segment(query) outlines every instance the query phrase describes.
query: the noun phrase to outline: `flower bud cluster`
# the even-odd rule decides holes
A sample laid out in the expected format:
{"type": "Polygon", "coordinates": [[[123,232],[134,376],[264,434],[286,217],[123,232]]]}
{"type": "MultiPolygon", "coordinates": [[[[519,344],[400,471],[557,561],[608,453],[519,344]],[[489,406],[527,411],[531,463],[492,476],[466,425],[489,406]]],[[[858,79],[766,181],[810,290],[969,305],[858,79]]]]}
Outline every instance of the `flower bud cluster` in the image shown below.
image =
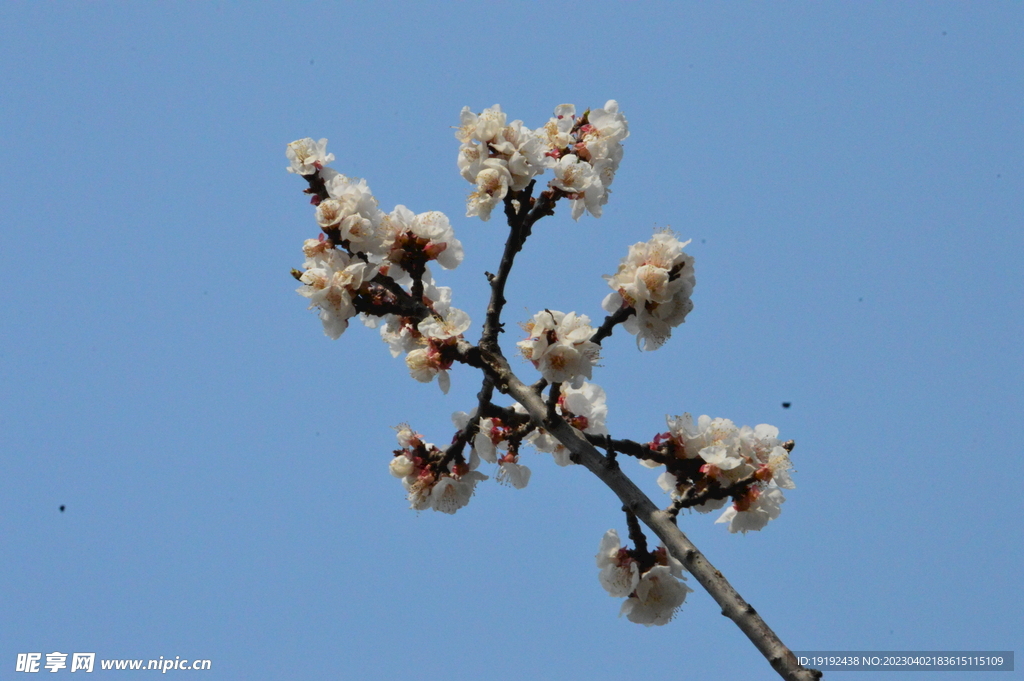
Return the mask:
{"type": "Polygon", "coordinates": [[[473,457],[468,464],[455,458],[443,466],[444,453],[432,444],[424,442],[421,435],[414,432],[406,423],[397,427],[397,438],[401,449],[395,451],[388,469],[394,477],[400,478],[407,493],[411,508],[420,511],[428,508],[452,515],[460,508],[466,506],[474,493],[476,484],[489,477],[476,471],[479,461],[473,457]]]}
{"type": "Polygon", "coordinates": [[[622,324],[628,332],[637,336],[637,346],[644,350],[656,350],[670,337],[672,328],[683,323],[693,307],[691,297],[695,283],[694,258],[682,250],[691,242],[681,242],[667,228],[645,243],[637,243],[631,246],[628,255],[621,261],[616,274],[603,277],[614,291],[603,300],[602,307],[611,314],[624,307],[632,308],[635,312],[622,324]]]}
{"type": "Polygon", "coordinates": [[[683,566],[662,547],[649,554],[640,551],[623,548],[616,530],[612,529],[603,536],[596,559],[601,586],[613,597],[626,598],[619,615],[626,615],[630,621],[647,626],[663,625],[672,620],[691,589],[684,584],[683,566]]]}
{"type": "Polygon", "coordinates": [[[541,128],[530,130],[518,119],[507,125],[506,115],[497,104],[477,115],[464,106],[455,136],[461,143],[458,158],[458,166],[462,176],[477,187],[467,198],[467,216],[477,216],[487,221],[492,211],[509,193],[525,189],[532,179],[550,168],[555,176],[549,186],[560,191],[571,200],[572,217],[577,220],[585,210],[598,218],[608,197],[609,189],[622,157],[621,141],[628,136],[628,125],[615,100],[609,100],[603,109],[588,111],[577,118],[574,104],[564,104],[556,107],[553,117],[541,128]]]}
{"type": "MultiPolygon", "coordinates": [[[[730,533],[763,529],[769,521],[779,516],[784,498],[781,488],[794,489],[795,485],[790,476],[791,464],[787,447],[778,438],[778,429],[768,424],[738,427],[729,419],[701,416],[695,425],[689,413],[679,417],[667,418],[669,431],[656,437],[649,448],[668,454],[666,472],[659,477],[659,484],[674,497],[680,498],[692,487],[705,488],[713,484],[724,490],[740,483],[747,482],[738,493],[732,494],[733,502],[716,522],[729,524],[730,533]]],[[[723,497],[695,507],[699,512],[708,512],[722,507],[726,503],[723,497]]],[[[660,465],[649,461],[647,465],[660,465]]]]}
{"type": "Polygon", "coordinates": [[[599,358],[600,346],[590,341],[596,330],[591,326],[589,317],[571,312],[567,314],[559,311],[545,310],[534,315],[532,320],[523,325],[530,337],[517,343],[523,356],[532,362],[546,380],[552,383],[570,382],[574,387],[580,387],[584,378],[591,379],[593,367],[599,358]]]}

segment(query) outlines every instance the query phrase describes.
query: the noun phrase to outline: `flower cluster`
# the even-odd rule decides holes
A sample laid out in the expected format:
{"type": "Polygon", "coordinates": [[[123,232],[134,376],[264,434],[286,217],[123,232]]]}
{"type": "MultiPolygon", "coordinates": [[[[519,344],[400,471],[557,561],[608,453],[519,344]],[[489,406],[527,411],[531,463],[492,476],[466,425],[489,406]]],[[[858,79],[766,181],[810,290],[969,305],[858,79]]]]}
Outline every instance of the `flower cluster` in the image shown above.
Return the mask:
{"type": "Polygon", "coordinates": [[[648,241],[632,245],[627,256],[621,262],[616,273],[604,277],[613,291],[603,300],[602,307],[611,314],[624,307],[632,308],[636,312],[622,324],[628,332],[637,336],[638,347],[645,350],[656,350],[670,337],[672,328],[682,323],[693,307],[691,296],[695,283],[694,258],[682,250],[691,242],[681,242],[667,228],[648,241]]]}
{"type": "MultiPolygon", "coordinates": [[[[608,435],[606,424],[607,412],[606,393],[599,385],[585,382],[579,388],[563,387],[555,407],[556,413],[574,428],[582,433],[596,435],[608,435]]],[[[524,441],[539,451],[552,454],[557,465],[567,466],[572,464],[569,450],[545,430],[538,427],[531,431],[524,441]]]]}
{"type": "Polygon", "coordinates": [[[302,285],[297,292],[310,300],[310,308],[318,308],[326,335],[336,340],[347,329],[349,319],[361,311],[363,323],[375,328],[383,319],[381,333],[395,356],[404,351],[412,377],[427,383],[437,376],[443,392],[448,390],[448,374],[457,340],[471,323],[467,313],[450,307],[451,289],[435,286],[427,263],[435,261],[444,269],[455,269],[463,260],[463,249],[444,213],[433,211],[416,214],[401,204],[388,214],[381,211],[365,180],[347,177],[326,166],[335,156],[326,152],[327,140],[307,138],[290,143],[285,153],[291,162],[290,172],[301,174],[309,181],[321,234],[319,240],[306,240],[304,271],[295,273],[302,285]],[[397,304],[396,288],[420,286],[423,307],[430,316],[404,317],[391,312],[397,304]]]}
{"type": "Polygon", "coordinates": [[[628,136],[628,125],[615,100],[609,100],[603,109],[589,110],[577,118],[574,104],[564,104],[556,107],[553,117],[541,129],[529,130],[520,119],[507,124],[506,115],[497,104],[477,115],[464,106],[455,136],[461,143],[458,158],[458,166],[462,176],[477,187],[467,198],[467,216],[477,216],[487,221],[492,211],[510,191],[521,191],[535,177],[550,168],[555,174],[549,185],[570,199],[572,216],[576,220],[586,211],[599,218],[608,199],[609,189],[622,157],[621,141],[628,136]]]}
{"type": "Polygon", "coordinates": [[[663,625],[672,620],[691,589],[684,584],[683,566],[661,546],[652,553],[622,548],[617,531],[611,528],[603,537],[596,558],[601,586],[613,597],[627,597],[620,611],[620,616],[625,615],[630,621],[647,626],[663,625]]]}
{"type": "Polygon", "coordinates": [[[371,254],[379,260],[385,251],[380,235],[381,225],[385,217],[365,180],[358,178],[350,178],[325,167],[319,172],[329,199],[317,197],[316,220],[323,233],[330,237],[331,241],[351,251],[371,254]]]}
{"type": "Polygon", "coordinates": [[[477,115],[465,106],[460,115],[460,125],[455,134],[461,144],[458,157],[458,166],[463,178],[477,186],[467,199],[467,217],[478,216],[484,221],[488,220],[494,207],[500,203],[509,191],[519,191],[525,188],[533,177],[543,172],[548,165],[544,147],[540,138],[535,132],[523,126],[522,120],[515,120],[510,125],[498,104],[477,115]]]}
{"type": "Polygon", "coordinates": [[[478,460],[472,459],[467,463],[460,463],[453,459],[446,465],[440,465],[444,460],[444,454],[432,444],[424,442],[421,435],[414,432],[406,423],[397,427],[397,438],[401,449],[395,451],[388,469],[394,477],[400,478],[408,494],[410,508],[420,511],[428,508],[452,515],[460,508],[466,506],[474,493],[476,484],[489,477],[476,471],[478,460]]]}
{"type": "Polygon", "coordinates": [[[471,320],[467,312],[450,306],[451,288],[435,286],[427,268],[422,301],[432,314],[417,322],[415,318],[391,314],[384,314],[380,332],[383,341],[388,344],[393,358],[406,353],[406,363],[412,377],[421,382],[431,382],[436,376],[442,392],[447,393],[450,386],[450,379],[447,371],[454,362],[458,341],[471,325],[471,320]]]}
{"type": "Polygon", "coordinates": [[[455,269],[463,260],[463,250],[461,242],[456,238],[447,217],[437,210],[416,214],[400,204],[383,220],[380,232],[384,252],[387,260],[413,276],[419,277],[428,261],[436,260],[443,269],[455,269]]]}
{"type": "Polygon", "coordinates": [[[585,378],[591,378],[593,367],[599,358],[599,345],[590,341],[596,330],[591,326],[589,317],[571,312],[567,314],[557,311],[545,310],[534,315],[531,321],[523,325],[530,337],[517,343],[523,356],[532,362],[546,380],[552,383],[570,382],[574,387],[579,387],[585,378]]]}
{"type": "Polygon", "coordinates": [[[324,240],[309,239],[305,242],[303,250],[307,258],[303,266],[305,270],[298,279],[303,285],[297,289],[298,293],[310,300],[310,308],[318,308],[325,334],[334,339],[338,339],[348,326],[348,320],[356,314],[353,299],[377,273],[377,267],[364,261],[353,259],[347,254],[332,247],[324,240]]]}
{"type": "MultiPolygon", "coordinates": [[[[495,477],[499,483],[518,489],[526,488],[532,473],[528,467],[519,463],[518,443],[522,438],[522,430],[506,424],[501,418],[493,417],[477,418],[477,431],[470,441],[472,453],[488,463],[497,464],[499,468],[495,477]]],[[[475,409],[472,413],[456,412],[452,417],[453,424],[461,431],[466,430],[476,413],[475,409]]]]}
{"type": "Polygon", "coordinates": [[[615,100],[609,100],[602,109],[588,110],[577,118],[574,104],[563,104],[556,108],[553,117],[538,132],[544,136],[548,148],[547,155],[555,160],[553,168],[555,176],[550,185],[564,192],[572,201],[572,217],[577,220],[584,210],[600,218],[603,205],[607,203],[610,187],[623,155],[621,143],[629,134],[628,123],[615,100]]]}
{"type": "MultiPolygon", "coordinates": [[[[778,517],[784,497],[780,488],[794,489],[795,485],[790,476],[791,464],[788,450],[778,438],[778,429],[768,424],[738,427],[730,420],[702,415],[695,425],[689,413],[679,417],[667,418],[669,431],[658,435],[650,446],[670,454],[668,470],[659,477],[659,485],[678,499],[695,484],[704,487],[712,483],[725,491],[740,483],[742,492],[731,495],[734,501],[716,522],[729,524],[730,533],[763,529],[769,521],[778,517]],[[695,480],[694,470],[705,478],[695,480]]],[[[695,507],[697,511],[708,512],[725,506],[725,498],[717,498],[695,507]]]]}

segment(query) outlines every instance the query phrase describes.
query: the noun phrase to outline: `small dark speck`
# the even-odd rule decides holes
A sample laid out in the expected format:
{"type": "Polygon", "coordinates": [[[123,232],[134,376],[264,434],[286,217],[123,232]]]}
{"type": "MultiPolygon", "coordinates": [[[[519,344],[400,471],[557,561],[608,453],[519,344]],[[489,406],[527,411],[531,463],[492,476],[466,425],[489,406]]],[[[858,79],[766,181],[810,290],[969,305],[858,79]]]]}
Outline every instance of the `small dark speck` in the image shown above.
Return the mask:
{"type": "Polygon", "coordinates": [[[791,405],[791,402],[784,402],[783,401],[782,406],[784,409],[789,409],[791,405]]]}
{"type": "Polygon", "coordinates": [[[861,297],[859,298],[858,299],[859,302],[863,302],[863,298],[861,297]]]}
{"type": "Polygon", "coordinates": [[[313,65],[314,64],[314,60],[312,59],[310,59],[309,62],[310,65],[313,65]]]}
{"type": "Polygon", "coordinates": [[[60,505],[59,509],[62,514],[65,510],[65,505],[60,505]]]}
{"type": "Polygon", "coordinates": [[[1001,178],[1001,173],[997,173],[996,177],[999,178],[1001,178]]]}
{"type": "Polygon", "coordinates": [[[320,436],[320,432],[318,431],[316,431],[316,436],[320,436]]]}
{"type": "Polygon", "coordinates": [[[706,243],[706,239],[701,239],[701,243],[703,244],[706,243]]]}
{"type": "Polygon", "coordinates": [[[945,36],[947,35],[947,32],[946,31],[942,31],[942,35],[945,36]]]}
{"type": "Polygon", "coordinates": [[[204,289],[203,294],[204,296],[208,295],[208,291],[205,291],[204,289]]]}

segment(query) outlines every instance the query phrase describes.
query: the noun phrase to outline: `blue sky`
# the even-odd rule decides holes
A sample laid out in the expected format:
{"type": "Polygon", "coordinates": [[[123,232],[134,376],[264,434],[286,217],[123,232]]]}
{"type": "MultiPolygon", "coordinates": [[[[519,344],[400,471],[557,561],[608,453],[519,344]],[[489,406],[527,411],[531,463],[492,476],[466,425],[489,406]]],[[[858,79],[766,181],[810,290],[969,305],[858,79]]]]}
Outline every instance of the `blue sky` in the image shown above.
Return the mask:
{"type": "MultiPolygon", "coordinates": [[[[594,380],[607,390],[611,434],[644,442],[664,428],[664,415],[688,412],[774,425],[795,442],[796,483],[779,518],[760,534],[731,535],[707,516],[682,516],[680,526],[794,650],[1023,650],[1020,460],[1024,374],[1024,286],[1018,270],[1024,245],[1023,8],[1013,3],[588,4],[4,4],[0,48],[0,286],[0,678],[11,678],[17,652],[96,652],[98,658],[211,658],[210,679],[525,679],[664,677],[772,678],[767,664],[699,587],[673,623],[652,630],[626,622],[598,583],[593,556],[606,529],[626,529],[615,498],[583,469],[559,469],[543,454],[523,456],[535,475],[522,492],[483,482],[471,504],[453,517],[411,511],[387,468],[397,423],[406,421],[439,445],[451,437],[450,413],[472,407],[479,377],[457,368],[450,394],[412,381],[373,331],[354,324],[338,342],[327,339],[287,273],[302,262],[301,243],[318,232],[299,179],[286,173],[285,144],[299,137],[328,137],[338,171],[366,178],[382,206],[445,211],[467,251],[461,268],[437,275],[478,326],[504,238],[501,222],[463,218],[467,185],[455,167],[458,110],[493,105],[536,128],[564,101],[594,108],[615,97],[631,124],[624,159],[602,219],[569,220],[564,210],[540,222],[509,283],[508,329],[545,307],[599,316],[605,283],[630,245],[669,224],[696,258],[695,309],[664,349],[642,354],[621,331],[608,340],[594,380]]],[[[667,504],[650,471],[632,466],[639,484],[667,504]]],[[[512,360],[524,381],[537,376],[528,364],[512,360]]]]}

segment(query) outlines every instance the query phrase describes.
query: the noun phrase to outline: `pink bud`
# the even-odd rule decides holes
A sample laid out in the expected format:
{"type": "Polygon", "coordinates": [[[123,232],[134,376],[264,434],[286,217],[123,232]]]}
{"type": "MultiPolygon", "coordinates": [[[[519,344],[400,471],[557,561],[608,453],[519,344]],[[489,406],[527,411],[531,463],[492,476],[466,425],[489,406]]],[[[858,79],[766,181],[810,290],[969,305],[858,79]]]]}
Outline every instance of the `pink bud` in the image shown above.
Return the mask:
{"type": "Polygon", "coordinates": [[[436,259],[438,255],[446,250],[448,246],[446,242],[437,243],[433,242],[429,242],[424,249],[424,253],[427,255],[429,259],[436,259]]]}

